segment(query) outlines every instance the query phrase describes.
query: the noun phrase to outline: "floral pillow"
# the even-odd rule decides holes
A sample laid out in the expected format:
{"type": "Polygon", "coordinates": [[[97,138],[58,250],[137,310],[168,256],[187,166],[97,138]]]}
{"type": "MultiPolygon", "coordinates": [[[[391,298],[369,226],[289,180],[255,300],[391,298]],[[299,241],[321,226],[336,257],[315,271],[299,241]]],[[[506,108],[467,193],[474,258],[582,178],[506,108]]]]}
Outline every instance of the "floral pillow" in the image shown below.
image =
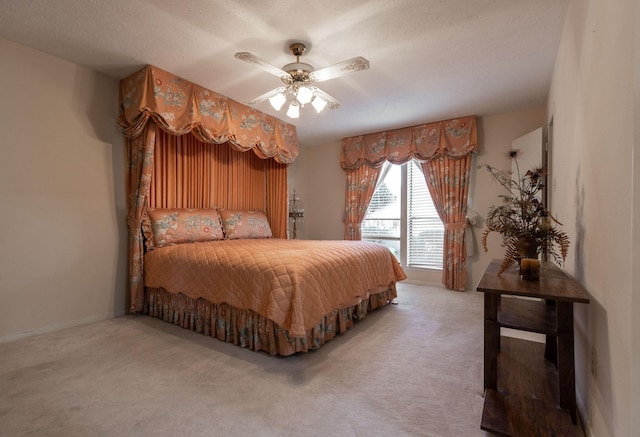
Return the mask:
{"type": "Polygon", "coordinates": [[[268,238],[272,237],[272,232],[266,215],[260,211],[246,211],[218,209],[222,222],[226,239],[259,238],[268,238]]]}
{"type": "Polygon", "coordinates": [[[224,235],[220,222],[220,218],[217,209],[149,209],[148,213],[150,220],[153,239],[153,247],[157,248],[169,245],[185,243],[199,242],[224,239],[224,235]]]}

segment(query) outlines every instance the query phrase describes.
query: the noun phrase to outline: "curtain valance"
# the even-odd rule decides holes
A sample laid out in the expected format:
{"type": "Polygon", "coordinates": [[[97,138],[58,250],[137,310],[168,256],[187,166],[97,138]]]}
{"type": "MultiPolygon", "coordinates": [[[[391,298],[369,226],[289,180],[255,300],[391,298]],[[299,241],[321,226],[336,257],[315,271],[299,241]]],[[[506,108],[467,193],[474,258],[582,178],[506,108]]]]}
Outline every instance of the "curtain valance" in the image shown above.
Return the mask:
{"type": "Polygon", "coordinates": [[[365,165],[372,167],[379,167],[385,160],[395,164],[402,164],[415,157],[424,162],[443,155],[452,158],[465,156],[477,150],[477,132],[475,115],[388,131],[346,138],[342,141],[341,164],[343,170],[353,170],[365,165]]]}
{"type": "Polygon", "coordinates": [[[295,126],[268,115],[153,66],[148,65],[141,70],[122,80],[120,84],[120,110],[119,123],[125,136],[134,139],[141,135],[149,119],[153,119],[160,128],[174,135],[181,135],[191,132],[199,139],[205,142],[218,144],[228,142],[237,151],[247,151],[252,149],[262,159],[273,157],[278,163],[289,164],[298,156],[297,132],[295,126]]]}

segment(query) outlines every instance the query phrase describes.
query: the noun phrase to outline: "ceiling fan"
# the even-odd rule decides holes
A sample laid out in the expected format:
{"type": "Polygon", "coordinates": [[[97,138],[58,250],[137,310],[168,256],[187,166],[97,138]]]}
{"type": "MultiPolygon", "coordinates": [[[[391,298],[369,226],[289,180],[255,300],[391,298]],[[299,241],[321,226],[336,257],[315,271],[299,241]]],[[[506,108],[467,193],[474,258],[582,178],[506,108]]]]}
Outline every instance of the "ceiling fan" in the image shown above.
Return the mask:
{"type": "Polygon", "coordinates": [[[296,42],[289,46],[291,53],[296,57],[296,61],[279,68],[248,52],[239,52],[234,55],[237,59],[257,65],[266,71],[280,78],[285,85],[276,88],[251,100],[247,105],[254,105],[268,99],[275,110],[280,110],[286,102],[291,101],[286,115],[292,118],[299,118],[299,109],[309,102],[319,114],[325,107],[332,109],[339,107],[340,102],[313,84],[336,78],[358,71],[369,69],[369,61],[362,57],[357,57],[317,70],[309,64],[300,61],[300,57],[306,52],[306,46],[302,43],[296,42]]]}

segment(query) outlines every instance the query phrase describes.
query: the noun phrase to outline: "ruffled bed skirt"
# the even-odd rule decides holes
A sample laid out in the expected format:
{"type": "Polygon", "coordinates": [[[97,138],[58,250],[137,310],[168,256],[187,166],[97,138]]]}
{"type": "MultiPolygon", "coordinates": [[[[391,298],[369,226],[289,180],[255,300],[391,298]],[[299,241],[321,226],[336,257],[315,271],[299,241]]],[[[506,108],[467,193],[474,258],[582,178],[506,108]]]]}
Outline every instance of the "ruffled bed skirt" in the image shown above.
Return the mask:
{"type": "Polygon", "coordinates": [[[305,338],[290,337],[287,331],[272,321],[250,310],[237,309],[227,304],[213,304],[201,298],[194,300],[182,294],[171,293],[161,288],[153,288],[145,287],[145,300],[144,313],[191,330],[255,351],[264,351],[272,355],[288,356],[298,352],[305,352],[318,348],[330,339],[352,327],[354,320],[359,320],[365,317],[368,311],[387,305],[397,296],[395,284],[387,289],[370,295],[368,299],[362,301],[357,305],[334,310],[328,314],[313,328],[307,331],[305,338]]]}

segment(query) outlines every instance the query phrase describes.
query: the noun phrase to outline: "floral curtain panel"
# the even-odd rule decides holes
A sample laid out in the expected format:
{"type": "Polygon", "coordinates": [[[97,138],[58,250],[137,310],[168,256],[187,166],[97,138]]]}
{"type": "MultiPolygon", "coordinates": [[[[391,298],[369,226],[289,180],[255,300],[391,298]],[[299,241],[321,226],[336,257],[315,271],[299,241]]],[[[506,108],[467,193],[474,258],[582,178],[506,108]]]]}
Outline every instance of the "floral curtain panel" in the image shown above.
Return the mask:
{"type": "Polygon", "coordinates": [[[345,239],[361,239],[361,223],[374,191],[361,187],[375,185],[380,168],[385,161],[397,164],[403,164],[415,158],[422,162],[422,167],[432,199],[445,226],[443,262],[443,283],[447,288],[455,290],[464,290],[466,283],[466,254],[464,238],[471,160],[469,155],[477,151],[477,129],[475,116],[466,117],[342,139],[341,166],[347,174],[345,225],[345,239]],[[378,170],[375,181],[363,168],[378,170]]]}
{"type": "Polygon", "coordinates": [[[144,210],[149,205],[150,187],[153,172],[156,136],[165,133],[179,136],[190,133],[203,142],[215,144],[227,143],[235,150],[243,152],[251,150],[261,159],[273,158],[274,164],[267,163],[266,176],[269,183],[277,192],[267,193],[266,206],[272,213],[273,224],[280,235],[286,231],[287,201],[286,164],[290,164],[298,155],[297,133],[294,126],[270,116],[152,66],[148,66],[120,82],[120,108],[119,123],[127,143],[127,164],[126,175],[128,199],[127,206],[128,210],[130,281],[130,311],[135,312],[142,311],[144,302],[144,246],[141,223],[144,210]]]}
{"type": "Polygon", "coordinates": [[[459,158],[451,158],[444,156],[421,164],[428,188],[439,216],[444,224],[443,283],[448,289],[464,291],[466,287],[466,258],[465,231],[467,227],[466,213],[472,158],[470,154],[459,158]]]}
{"type": "Polygon", "coordinates": [[[365,166],[360,167],[360,168],[347,172],[347,195],[345,199],[345,240],[362,240],[362,222],[366,213],[367,209],[375,190],[382,168],[379,166],[376,168],[365,166]]]}
{"type": "Polygon", "coordinates": [[[130,308],[132,312],[142,311],[144,303],[144,273],[143,268],[144,240],[141,227],[144,211],[148,202],[151,178],[153,170],[156,127],[154,122],[146,124],[141,135],[134,139],[127,138],[127,156],[126,181],[128,197],[127,201],[129,237],[130,302],[130,308]]]}

